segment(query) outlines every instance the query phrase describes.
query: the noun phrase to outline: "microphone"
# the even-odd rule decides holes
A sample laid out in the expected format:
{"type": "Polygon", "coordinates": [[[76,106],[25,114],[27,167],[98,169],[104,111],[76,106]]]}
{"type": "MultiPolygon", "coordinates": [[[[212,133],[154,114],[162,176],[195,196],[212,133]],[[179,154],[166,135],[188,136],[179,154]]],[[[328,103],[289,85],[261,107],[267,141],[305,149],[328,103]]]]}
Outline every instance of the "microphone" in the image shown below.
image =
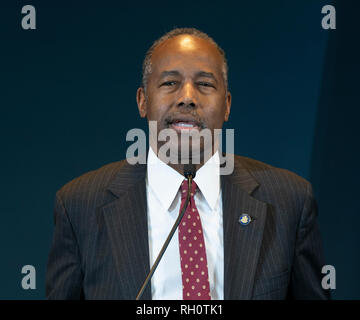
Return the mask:
{"type": "MultiPolygon", "coordinates": [[[[185,164],[184,167],[184,175],[188,180],[191,179],[191,180],[195,178],[196,173],[196,169],[195,165],[191,164],[185,164]]],[[[190,189],[191,191],[191,188],[190,189]]]]}
{"type": "Polygon", "coordinates": [[[152,277],[159,263],[169,244],[179,224],[183,217],[189,203],[190,199],[191,187],[192,181],[195,177],[196,173],[196,169],[195,165],[191,164],[184,164],[184,175],[188,181],[188,188],[187,197],[183,208],[179,214],[174,224],[157,257],[143,284],[138,293],[135,300],[140,300],[143,294],[143,293],[152,277]]]}

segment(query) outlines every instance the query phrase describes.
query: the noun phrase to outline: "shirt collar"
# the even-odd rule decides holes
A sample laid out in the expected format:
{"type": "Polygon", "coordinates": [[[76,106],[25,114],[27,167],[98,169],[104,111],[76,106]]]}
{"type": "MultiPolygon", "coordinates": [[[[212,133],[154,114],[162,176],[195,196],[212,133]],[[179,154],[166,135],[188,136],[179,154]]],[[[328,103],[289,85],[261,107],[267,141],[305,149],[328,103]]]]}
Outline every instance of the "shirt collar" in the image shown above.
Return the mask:
{"type": "Polygon", "coordinates": [[[147,163],[147,179],[148,185],[153,191],[156,196],[163,206],[164,208],[168,209],[172,203],[175,197],[184,178],[182,175],[159,159],[154,152],[151,147],[149,149],[147,163]]]}
{"type": "Polygon", "coordinates": [[[197,171],[194,180],[196,183],[202,194],[212,210],[214,210],[219,195],[220,187],[220,160],[219,155],[217,150],[216,153],[197,171]]]}
{"type": "MultiPolygon", "coordinates": [[[[148,154],[147,169],[147,179],[148,185],[153,191],[166,210],[170,207],[176,196],[182,182],[185,178],[174,169],[169,166],[159,159],[154,152],[150,146],[148,154]]],[[[220,161],[218,153],[217,151],[196,173],[194,180],[210,207],[214,209],[218,198],[220,187],[220,161]]]]}

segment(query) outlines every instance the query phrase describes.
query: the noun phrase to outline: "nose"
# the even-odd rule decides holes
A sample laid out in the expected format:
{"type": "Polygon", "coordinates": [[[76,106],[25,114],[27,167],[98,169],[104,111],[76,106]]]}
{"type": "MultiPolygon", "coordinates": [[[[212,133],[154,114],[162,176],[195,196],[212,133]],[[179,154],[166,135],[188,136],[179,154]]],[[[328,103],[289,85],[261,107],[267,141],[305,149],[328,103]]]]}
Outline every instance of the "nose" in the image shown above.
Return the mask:
{"type": "Polygon", "coordinates": [[[186,82],[183,86],[181,91],[180,93],[180,97],[177,103],[177,106],[180,107],[191,108],[195,108],[197,105],[196,97],[196,93],[192,83],[188,82],[186,82]]]}

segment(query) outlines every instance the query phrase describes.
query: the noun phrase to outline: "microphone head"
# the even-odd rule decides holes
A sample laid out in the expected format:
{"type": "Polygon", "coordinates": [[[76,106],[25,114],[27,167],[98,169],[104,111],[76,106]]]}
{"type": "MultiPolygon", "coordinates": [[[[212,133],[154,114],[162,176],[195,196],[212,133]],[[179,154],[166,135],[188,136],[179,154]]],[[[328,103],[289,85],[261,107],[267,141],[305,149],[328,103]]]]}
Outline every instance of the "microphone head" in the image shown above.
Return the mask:
{"type": "Polygon", "coordinates": [[[187,179],[191,176],[193,180],[195,177],[196,173],[196,169],[195,165],[191,164],[184,164],[184,175],[187,179]]]}

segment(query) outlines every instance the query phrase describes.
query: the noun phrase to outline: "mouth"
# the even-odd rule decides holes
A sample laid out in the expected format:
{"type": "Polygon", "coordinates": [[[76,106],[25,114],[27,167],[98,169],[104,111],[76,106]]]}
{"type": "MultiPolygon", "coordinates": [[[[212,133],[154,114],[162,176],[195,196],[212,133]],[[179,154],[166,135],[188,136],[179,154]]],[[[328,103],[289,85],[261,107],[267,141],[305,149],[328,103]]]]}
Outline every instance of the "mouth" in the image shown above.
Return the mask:
{"type": "Polygon", "coordinates": [[[198,126],[196,122],[188,121],[176,121],[172,123],[171,122],[170,127],[177,131],[191,130],[193,130],[191,129],[200,130],[199,124],[198,126]]]}
{"type": "Polygon", "coordinates": [[[169,121],[168,122],[168,127],[173,129],[178,132],[188,131],[193,130],[198,130],[200,131],[203,127],[203,125],[198,121],[194,119],[188,118],[176,118],[178,119],[173,119],[169,121]]]}

